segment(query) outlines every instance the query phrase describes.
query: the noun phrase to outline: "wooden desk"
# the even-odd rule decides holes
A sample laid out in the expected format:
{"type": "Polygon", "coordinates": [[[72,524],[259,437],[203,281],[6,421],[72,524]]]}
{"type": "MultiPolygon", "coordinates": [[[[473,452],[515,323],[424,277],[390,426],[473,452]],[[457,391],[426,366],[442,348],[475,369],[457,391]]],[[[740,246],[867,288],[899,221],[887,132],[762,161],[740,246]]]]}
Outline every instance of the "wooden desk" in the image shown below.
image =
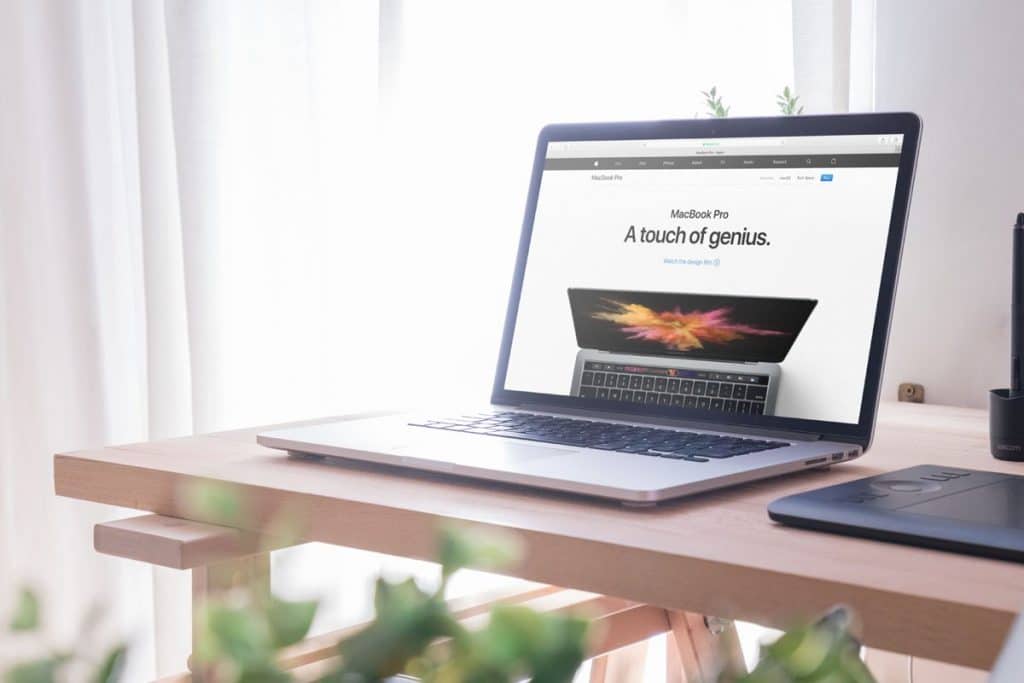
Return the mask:
{"type": "Polygon", "coordinates": [[[982,411],[912,404],[886,404],[882,408],[874,445],[860,461],[828,471],[810,472],[638,510],[590,500],[469,481],[380,471],[370,467],[327,466],[291,459],[254,443],[259,428],[56,455],[55,484],[58,495],[183,517],[176,493],[184,482],[202,477],[237,483],[257,503],[251,529],[256,530],[282,504],[309,512],[311,523],[307,539],[421,559],[431,559],[437,524],[451,519],[518,531],[526,544],[524,562],[509,573],[536,581],[603,594],[658,606],[782,627],[841,602],[853,606],[863,619],[865,644],[884,649],[978,668],[990,668],[1014,616],[1024,605],[1024,566],[775,526],[766,516],[765,505],[778,496],[916,464],[930,463],[1024,473],[1024,466],[998,461],[988,456],[986,416],[982,411]]]}

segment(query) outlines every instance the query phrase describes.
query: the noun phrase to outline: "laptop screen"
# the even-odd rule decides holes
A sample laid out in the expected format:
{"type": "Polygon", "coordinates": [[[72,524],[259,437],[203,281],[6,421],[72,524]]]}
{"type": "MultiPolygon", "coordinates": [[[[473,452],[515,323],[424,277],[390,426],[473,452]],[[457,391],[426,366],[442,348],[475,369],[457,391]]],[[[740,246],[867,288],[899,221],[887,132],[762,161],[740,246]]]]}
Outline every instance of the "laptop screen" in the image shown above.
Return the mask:
{"type": "Polygon", "coordinates": [[[815,305],[816,300],[729,296],[686,293],[665,293],[570,289],[568,295],[579,348],[624,353],[748,362],[761,361],[782,363],[815,305]]]}
{"type": "Polygon", "coordinates": [[[505,390],[665,406],[856,424],[860,415],[903,140],[899,133],[751,138],[548,141],[504,382],[505,390]],[[753,403],[734,380],[769,387],[753,403]]]}

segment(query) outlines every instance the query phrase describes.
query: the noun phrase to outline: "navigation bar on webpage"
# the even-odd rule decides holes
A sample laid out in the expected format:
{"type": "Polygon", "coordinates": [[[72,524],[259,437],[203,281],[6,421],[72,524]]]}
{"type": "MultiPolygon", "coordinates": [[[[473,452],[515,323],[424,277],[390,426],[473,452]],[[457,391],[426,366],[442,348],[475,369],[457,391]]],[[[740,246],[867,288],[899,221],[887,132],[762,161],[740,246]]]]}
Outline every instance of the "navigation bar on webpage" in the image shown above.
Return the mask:
{"type": "Polygon", "coordinates": [[[847,167],[898,167],[901,155],[897,153],[878,153],[874,154],[799,155],[761,155],[710,157],[705,156],[611,157],[546,158],[544,170],[666,170],[707,169],[824,168],[847,167]]]}

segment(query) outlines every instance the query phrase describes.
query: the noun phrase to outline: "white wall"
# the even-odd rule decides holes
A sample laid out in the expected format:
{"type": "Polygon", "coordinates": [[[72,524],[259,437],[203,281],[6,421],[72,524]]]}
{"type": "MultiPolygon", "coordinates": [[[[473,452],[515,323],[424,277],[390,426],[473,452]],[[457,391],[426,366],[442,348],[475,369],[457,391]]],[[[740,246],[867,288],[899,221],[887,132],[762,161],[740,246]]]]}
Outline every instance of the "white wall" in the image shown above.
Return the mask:
{"type": "Polygon", "coordinates": [[[894,399],[899,381],[916,381],[926,385],[926,402],[980,407],[987,405],[987,389],[1008,384],[1009,228],[1024,202],[1024,4],[1013,1],[877,0],[876,110],[916,110],[925,123],[883,388],[883,398],[894,399]]]}

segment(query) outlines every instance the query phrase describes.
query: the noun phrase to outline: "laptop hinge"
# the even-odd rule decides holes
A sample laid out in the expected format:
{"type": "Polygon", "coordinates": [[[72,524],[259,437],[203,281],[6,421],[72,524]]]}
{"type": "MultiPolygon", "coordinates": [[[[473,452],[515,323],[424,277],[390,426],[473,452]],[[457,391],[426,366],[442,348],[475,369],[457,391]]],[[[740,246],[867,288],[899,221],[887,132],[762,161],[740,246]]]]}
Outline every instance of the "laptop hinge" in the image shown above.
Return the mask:
{"type": "Polygon", "coordinates": [[[815,441],[823,439],[821,434],[777,429],[768,429],[745,425],[725,425],[714,422],[652,416],[641,416],[611,411],[599,411],[558,406],[552,406],[538,403],[528,404],[492,404],[496,407],[510,407],[536,412],[602,419],[611,419],[662,426],[688,428],[774,438],[793,441],[815,441]]]}

